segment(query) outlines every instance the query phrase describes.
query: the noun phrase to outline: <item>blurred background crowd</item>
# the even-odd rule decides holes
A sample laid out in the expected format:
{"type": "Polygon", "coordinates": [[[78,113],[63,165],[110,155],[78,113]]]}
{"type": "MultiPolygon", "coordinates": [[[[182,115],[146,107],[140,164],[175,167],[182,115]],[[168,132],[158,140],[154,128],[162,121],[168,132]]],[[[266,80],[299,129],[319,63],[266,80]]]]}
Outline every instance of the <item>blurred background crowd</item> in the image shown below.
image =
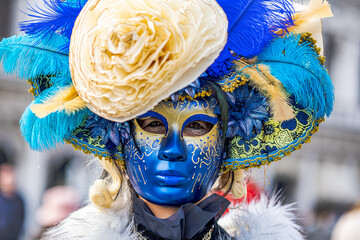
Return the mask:
{"type": "MultiPolygon", "coordinates": [[[[313,136],[311,144],[304,145],[302,150],[296,152],[280,161],[258,169],[249,170],[249,191],[255,200],[259,193],[281,192],[285,203],[296,202],[297,211],[307,239],[314,240],[353,240],[360,240],[360,26],[360,0],[344,0],[340,1],[330,0],[335,17],[324,21],[324,33],[326,64],[334,83],[336,99],[335,108],[331,117],[321,125],[319,133],[313,136]]],[[[92,157],[73,150],[71,146],[63,146],[57,150],[44,153],[32,152],[24,141],[19,130],[18,122],[25,108],[32,100],[32,95],[27,93],[28,87],[27,83],[6,75],[0,72],[0,240],[13,239],[36,239],[43,230],[55,224],[87,201],[88,188],[101,172],[92,162],[92,157]]],[[[0,0],[0,38],[18,34],[17,22],[27,19],[19,10],[26,11],[26,0],[0,0]]],[[[41,5],[43,0],[28,1],[41,5]]]]}

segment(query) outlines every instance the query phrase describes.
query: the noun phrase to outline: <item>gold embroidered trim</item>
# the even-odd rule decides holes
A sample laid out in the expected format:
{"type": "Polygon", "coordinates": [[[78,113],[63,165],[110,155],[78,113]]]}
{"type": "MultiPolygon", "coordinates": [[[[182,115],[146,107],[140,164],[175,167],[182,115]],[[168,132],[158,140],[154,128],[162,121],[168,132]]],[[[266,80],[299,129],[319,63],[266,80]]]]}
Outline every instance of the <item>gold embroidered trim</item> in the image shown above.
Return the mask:
{"type": "Polygon", "coordinates": [[[307,33],[302,33],[300,37],[299,44],[301,44],[305,42],[308,42],[313,49],[317,54],[318,55],[317,59],[319,60],[321,65],[324,65],[326,60],[325,61],[325,56],[320,55],[321,49],[320,47],[317,47],[317,41],[313,38],[312,37],[312,33],[306,32],[307,33]]]}
{"type": "Polygon", "coordinates": [[[301,139],[298,140],[298,145],[294,146],[295,145],[289,146],[287,148],[282,150],[275,154],[278,156],[274,156],[270,162],[270,156],[267,156],[265,160],[264,157],[259,157],[258,159],[254,159],[245,161],[240,164],[235,161],[231,163],[226,164],[226,163],[222,166],[220,171],[221,173],[225,173],[232,170],[233,171],[241,169],[247,170],[254,167],[259,168],[263,165],[269,165],[273,162],[281,160],[283,157],[288,156],[293,152],[296,150],[301,149],[303,144],[306,143],[310,143],[312,135],[318,131],[319,129],[319,125],[326,120],[323,118],[313,122],[312,130],[308,131],[306,135],[301,139]],[[260,159],[261,163],[259,164],[255,162],[259,161],[260,159]],[[244,167],[243,166],[248,164],[248,166],[244,167]]]}
{"type": "MultiPolygon", "coordinates": [[[[232,93],[238,87],[243,85],[249,81],[248,77],[242,73],[237,72],[232,75],[233,76],[228,76],[222,80],[218,82],[218,83],[223,91],[232,93]]],[[[197,98],[201,98],[208,97],[212,95],[212,91],[210,89],[206,88],[207,89],[204,89],[200,92],[195,94],[194,97],[192,97],[185,93],[182,93],[182,95],[178,97],[178,101],[191,100],[193,100],[197,98]]],[[[169,97],[165,99],[166,101],[171,100],[171,98],[169,97]]]]}
{"type": "Polygon", "coordinates": [[[34,96],[35,96],[35,91],[38,89],[35,89],[33,85],[31,80],[27,80],[27,82],[30,86],[29,90],[27,91],[30,93],[34,96]]]}
{"type": "Polygon", "coordinates": [[[194,97],[192,97],[186,94],[186,93],[180,96],[179,95],[178,101],[184,101],[185,99],[189,100],[193,100],[197,98],[201,98],[208,97],[212,95],[212,93],[210,89],[205,89],[200,92],[195,94],[194,97]]]}
{"type": "Polygon", "coordinates": [[[111,155],[110,153],[106,151],[104,152],[99,152],[96,148],[92,148],[89,146],[78,141],[77,139],[71,137],[67,139],[66,138],[65,143],[72,145],[76,152],[77,151],[81,151],[85,153],[86,154],[93,155],[98,158],[100,159],[104,159],[111,162],[111,161],[115,161],[119,164],[123,166],[124,166],[124,158],[118,154],[111,155]],[[115,155],[115,160],[114,158],[115,155]]]}
{"type": "Polygon", "coordinates": [[[234,76],[234,79],[230,79],[232,80],[223,84],[220,83],[220,85],[223,91],[227,92],[231,92],[231,93],[238,87],[244,85],[247,81],[248,83],[248,78],[244,75],[238,72],[236,72],[236,76],[234,76]]]}

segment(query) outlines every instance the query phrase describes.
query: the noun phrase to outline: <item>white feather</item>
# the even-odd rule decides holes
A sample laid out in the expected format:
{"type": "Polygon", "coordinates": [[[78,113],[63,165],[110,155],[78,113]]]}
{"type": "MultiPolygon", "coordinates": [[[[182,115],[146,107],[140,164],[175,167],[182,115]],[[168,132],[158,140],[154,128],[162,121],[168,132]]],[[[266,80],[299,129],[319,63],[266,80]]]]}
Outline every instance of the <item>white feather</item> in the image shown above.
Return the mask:
{"type": "Polygon", "coordinates": [[[133,220],[130,216],[132,211],[129,197],[127,193],[126,196],[122,196],[118,198],[111,209],[104,209],[95,207],[92,203],[71,214],[70,216],[55,227],[46,232],[42,238],[44,240],[50,240],[54,239],[59,240],[80,239],[89,240],[137,240],[136,234],[133,233],[133,227],[134,225],[133,220]]]}
{"type": "Polygon", "coordinates": [[[304,238],[301,232],[301,227],[296,222],[296,217],[293,212],[294,210],[294,205],[282,205],[276,198],[276,196],[270,199],[263,195],[258,202],[251,202],[251,203],[232,210],[226,215],[220,219],[218,223],[232,236],[236,239],[247,240],[303,240],[304,238]]]}

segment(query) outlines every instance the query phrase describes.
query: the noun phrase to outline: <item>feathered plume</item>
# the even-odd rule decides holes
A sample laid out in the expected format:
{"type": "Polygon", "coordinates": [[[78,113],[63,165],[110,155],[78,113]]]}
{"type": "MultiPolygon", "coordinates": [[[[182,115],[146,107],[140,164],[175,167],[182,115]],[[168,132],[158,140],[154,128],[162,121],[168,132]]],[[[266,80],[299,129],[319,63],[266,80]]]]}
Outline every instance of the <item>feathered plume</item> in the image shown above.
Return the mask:
{"type": "Polygon", "coordinates": [[[60,45],[60,49],[68,49],[72,32],[73,27],[76,19],[82,9],[87,1],[88,0],[44,0],[44,9],[39,8],[38,6],[34,7],[28,5],[27,9],[30,12],[26,14],[35,19],[27,21],[19,23],[20,30],[33,37],[39,40],[44,37],[50,37],[55,34],[60,35],[66,37],[68,41],[61,46],[60,45]]]}
{"type": "Polygon", "coordinates": [[[333,15],[331,10],[330,5],[326,0],[310,0],[310,1],[307,7],[302,11],[295,13],[294,18],[294,23],[296,24],[288,29],[291,32],[295,33],[299,33],[308,32],[308,30],[307,25],[316,20],[317,20],[328,17],[332,17],[333,15]]]}
{"type": "Polygon", "coordinates": [[[22,79],[30,79],[42,75],[54,75],[59,73],[64,74],[69,74],[68,54],[58,50],[58,47],[64,44],[64,38],[60,36],[55,35],[50,39],[43,39],[42,42],[38,42],[37,40],[25,35],[26,36],[15,36],[4,39],[0,42],[0,61],[6,73],[13,74],[22,79]]]}
{"type": "Polygon", "coordinates": [[[287,31],[294,33],[311,33],[313,38],[317,41],[317,45],[320,49],[320,53],[323,54],[323,42],[322,27],[322,23],[321,19],[323,18],[332,17],[333,15],[331,10],[330,5],[326,0],[310,0],[309,4],[305,8],[299,5],[295,5],[295,9],[300,11],[296,12],[294,16],[294,21],[295,25],[290,27],[287,31]]]}
{"type": "Polygon", "coordinates": [[[228,31],[228,42],[220,56],[221,59],[223,54],[228,54],[228,49],[229,49],[242,56],[247,57],[251,57],[259,54],[262,49],[276,37],[275,31],[281,29],[286,30],[288,27],[293,25],[292,16],[294,14],[294,10],[290,0],[243,0],[239,1],[227,0],[218,0],[219,5],[222,7],[226,14],[229,22],[228,31]]]}
{"type": "Polygon", "coordinates": [[[47,99],[43,100],[42,103],[36,104],[32,104],[30,108],[33,113],[39,118],[43,118],[54,112],[63,111],[68,115],[75,114],[86,107],[86,103],[80,98],[74,86],[73,85],[62,88],[48,96],[47,99]]]}
{"type": "Polygon", "coordinates": [[[38,98],[36,98],[33,102],[25,111],[20,121],[20,129],[23,136],[33,150],[41,151],[55,148],[58,144],[63,143],[65,138],[71,134],[82,122],[85,116],[90,111],[86,108],[82,108],[75,111],[69,112],[64,109],[59,108],[59,110],[49,113],[41,118],[37,117],[32,110],[32,106],[40,105],[44,102],[48,101],[54,97],[53,92],[57,92],[59,86],[54,86],[44,91],[38,98]]]}
{"type": "Polygon", "coordinates": [[[308,41],[301,42],[301,35],[293,35],[291,34],[281,38],[278,38],[274,41],[262,53],[257,56],[257,63],[265,65],[269,67],[271,73],[275,78],[279,79],[284,87],[290,94],[294,96],[296,102],[314,113],[314,118],[322,118],[326,115],[329,116],[332,111],[334,100],[333,86],[327,71],[320,63],[318,59],[319,56],[308,41]]]}
{"type": "Polygon", "coordinates": [[[249,76],[249,84],[257,89],[268,97],[270,106],[271,112],[275,120],[280,121],[284,121],[292,119],[295,117],[294,111],[288,102],[289,102],[285,92],[285,90],[280,81],[270,74],[268,67],[262,64],[258,64],[250,65],[243,61],[239,60],[236,63],[238,70],[244,73],[249,76]]]}

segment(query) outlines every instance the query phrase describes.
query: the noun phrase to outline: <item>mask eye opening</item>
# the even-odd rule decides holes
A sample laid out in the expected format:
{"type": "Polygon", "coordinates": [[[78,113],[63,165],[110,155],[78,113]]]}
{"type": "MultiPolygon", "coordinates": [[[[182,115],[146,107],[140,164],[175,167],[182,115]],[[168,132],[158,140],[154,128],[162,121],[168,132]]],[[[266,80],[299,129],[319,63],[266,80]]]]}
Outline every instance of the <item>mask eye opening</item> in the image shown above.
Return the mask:
{"type": "Polygon", "coordinates": [[[147,132],[151,134],[157,134],[166,135],[168,131],[168,123],[166,118],[162,115],[158,113],[153,111],[150,111],[142,115],[135,119],[136,122],[140,128],[147,132]]]}
{"type": "Polygon", "coordinates": [[[215,124],[205,121],[192,121],[185,126],[182,132],[182,135],[185,137],[198,137],[203,136],[210,132],[213,128],[215,124]]]}
{"type": "Polygon", "coordinates": [[[183,124],[181,132],[182,137],[199,137],[205,135],[210,132],[213,128],[218,122],[219,121],[218,117],[205,114],[196,114],[194,115],[189,117],[183,124]]]}
{"type": "Polygon", "coordinates": [[[136,121],[140,128],[149,133],[154,134],[160,134],[165,135],[167,131],[166,126],[160,119],[153,117],[146,117],[142,118],[137,118],[136,121]]]}

